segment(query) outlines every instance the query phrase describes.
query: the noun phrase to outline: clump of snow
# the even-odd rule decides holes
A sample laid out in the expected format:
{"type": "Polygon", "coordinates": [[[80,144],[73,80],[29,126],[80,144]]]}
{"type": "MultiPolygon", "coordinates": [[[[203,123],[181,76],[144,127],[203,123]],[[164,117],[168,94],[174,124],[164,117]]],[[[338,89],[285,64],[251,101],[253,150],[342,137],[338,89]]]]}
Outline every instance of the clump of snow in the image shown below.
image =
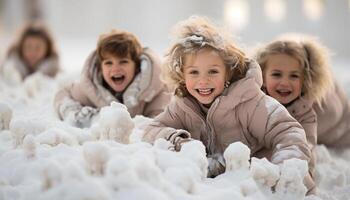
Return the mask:
{"type": "Polygon", "coordinates": [[[4,130],[9,129],[9,125],[12,117],[12,110],[7,104],[3,103],[0,102],[0,130],[4,130]]]}
{"type": "Polygon", "coordinates": [[[249,168],[250,164],[249,162],[250,158],[250,150],[247,146],[240,142],[236,142],[231,144],[227,147],[227,148],[224,153],[224,157],[226,162],[226,171],[230,171],[242,169],[245,170],[249,168]]]}
{"type": "Polygon", "coordinates": [[[281,167],[281,175],[278,182],[276,186],[276,193],[277,199],[287,199],[285,198],[292,199],[302,199],[304,198],[307,191],[307,188],[304,186],[303,181],[308,172],[308,166],[307,162],[302,160],[296,159],[290,159],[284,161],[281,167]]]}
{"type": "Polygon", "coordinates": [[[95,138],[103,140],[113,140],[121,143],[128,144],[129,142],[129,137],[134,127],[134,124],[129,112],[127,111],[127,107],[120,103],[112,102],[110,106],[102,108],[99,114],[99,117],[96,123],[92,125],[93,127],[93,134],[95,138]]]}
{"type": "Polygon", "coordinates": [[[264,190],[269,190],[274,186],[275,186],[280,176],[280,167],[270,162],[265,158],[259,159],[255,158],[251,158],[251,165],[250,170],[254,179],[258,184],[264,188],[264,190]]]}
{"type": "Polygon", "coordinates": [[[109,159],[109,150],[107,146],[102,143],[94,142],[86,142],[83,146],[83,153],[85,161],[86,161],[88,170],[90,174],[94,175],[102,175],[105,173],[105,169],[107,164],[107,162],[109,159]]]}
{"type": "Polygon", "coordinates": [[[14,139],[14,145],[17,146],[21,146],[26,135],[33,134],[31,135],[36,135],[40,133],[46,129],[46,125],[42,124],[42,123],[37,121],[33,121],[22,119],[15,119],[11,121],[10,126],[10,130],[14,139]]]}
{"type": "Polygon", "coordinates": [[[23,143],[23,149],[25,153],[27,158],[34,158],[36,154],[36,150],[37,144],[33,135],[28,135],[24,138],[23,143]]]}

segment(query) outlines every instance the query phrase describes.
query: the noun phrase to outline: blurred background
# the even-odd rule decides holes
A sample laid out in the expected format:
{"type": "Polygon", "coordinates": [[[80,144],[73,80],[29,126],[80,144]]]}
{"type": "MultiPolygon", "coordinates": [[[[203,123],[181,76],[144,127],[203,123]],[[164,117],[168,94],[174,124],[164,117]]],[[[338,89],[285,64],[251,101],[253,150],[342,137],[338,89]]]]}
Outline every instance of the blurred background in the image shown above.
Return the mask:
{"type": "Polygon", "coordinates": [[[228,27],[242,48],[250,48],[260,43],[267,42],[279,35],[288,32],[299,32],[314,35],[332,50],[332,65],[338,68],[336,71],[339,76],[350,80],[350,76],[340,70],[348,67],[350,63],[350,0],[209,0],[81,0],[0,0],[0,57],[3,57],[10,43],[15,39],[16,33],[23,24],[31,20],[41,20],[46,22],[54,36],[60,55],[61,62],[65,71],[80,71],[85,59],[95,47],[99,35],[113,28],[125,29],[137,35],[144,46],[149,46],[163,56],[171,41],[169,34],[173,25],[177,22],[185,19],[192,15],[203,15],[208,17],[218,25],[228,27]]]}

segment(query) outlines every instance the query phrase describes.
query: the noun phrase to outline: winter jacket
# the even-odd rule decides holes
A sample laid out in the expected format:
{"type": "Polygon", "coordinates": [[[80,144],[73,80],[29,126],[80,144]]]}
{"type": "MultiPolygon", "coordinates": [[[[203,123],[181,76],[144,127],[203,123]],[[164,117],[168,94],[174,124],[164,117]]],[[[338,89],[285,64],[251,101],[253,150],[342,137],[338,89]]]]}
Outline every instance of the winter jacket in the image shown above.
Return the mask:
{"type": "Polygon", "coordinates": [[[233,83],[223,91],[223,93],[215,99],[208,111],[206,116],[202,113],[198,102],[191,96],[182,97],[174,97],[163,113],[159,115],[149,124],[144,128],[144,132],[143,140],[152,143],[159,138],[164,138],[171,141],[176,137],[190,137],[194,139],[199,140],[205,145],[208,156],[216,154],[222,154],[230,144],[239,141],[247,145],[251,150],[251,156],[258,157],[265,157],[276,164],[280,164],[285,160],[291,158],[297,158],[309,161],[311,156],[310,148],[307,143],[305,133],[301,126],[288,112],[282,105],[272,98],[266,95],[260,90],[262,83],[261,69],[257,63],[251,61],[245,77],[233,83]]]}
{"type": "MultiPolygon", "coordinates": [[[[317,144],[317,118],[316,113],[312,106],[313,106],[313,101],[311,101],[303,97],[299,97],[301,98],[296,99],[291,105],[287,106],[287,109],[292,116],[301,124],[305,131],[306,136],[308,144],[312,154],[309,163],[309,172],[312,178],[314,179],[315,175],[316,155],[315,148],[317,144]]],[[[313,180],[309,180],[311,186],[313,187],[308,190],[313,190],[316,186],[313,180]]]]}
{"type": "Polygon", "coordinates": [[[3,66],[1,67],[1,71],[2,77],[3,75],[5,79],[11,79],[11,77],[18,76],[19,80],[23,80],[27,77],[33,73],[38,72],[40,72],[50,77],[55,77],[57,73],[58,73],[60,68],[59,66],[59,62],[58,58],[53,56],[43,60],[38,66],[36,71],[34,72],[31,71],[19,56],[17,53],[11,53],[5,60],[3,66]],[[12,74],[16,72],[16,75],[12,74]]]}
{"type": "MultiPolygon", "coordinates": [[[[149,117],[154,117],[163,111],[164,108],[170,99],[170,95],[167,92],[165,85],[161,81],[159,77],[160,73],[160,60],[151,50],[145,49],[141,56],[141,70],[135,77],[132,82],[123,93],[123,103],[128,109],[132,117],[136,115],[143,115],[149,117]]],[[[98,109],[102,107],[107,106],[113,101],[120,102],[103,84],[103,79],[100,67],[97,63],[97,55],[95,50],[88,58],[83,68],[82,74],[79,81],[69,85],[58,92],[55,97],[54,104],[56,110],[60,118],[64,120],[68,112],[80,112],[83,106],[87,106],[98,109]]]]}
{"type": "Polygon", "coordinates": [[[340,84],[334,80],[334,88],[329,89],[320,105],[318,104],[314,104],[314,108],[316,112],[317,116],[318,126],[318,144],[324,144],[331,147],[350,147],[350,104],[349,100],[340,84]]]}

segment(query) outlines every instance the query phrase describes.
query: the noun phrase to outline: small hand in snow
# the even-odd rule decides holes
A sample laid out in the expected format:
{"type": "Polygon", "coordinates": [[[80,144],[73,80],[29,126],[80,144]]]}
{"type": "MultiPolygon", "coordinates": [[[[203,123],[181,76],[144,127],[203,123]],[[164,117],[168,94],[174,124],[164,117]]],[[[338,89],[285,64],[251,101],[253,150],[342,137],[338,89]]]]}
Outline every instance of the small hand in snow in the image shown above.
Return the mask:
{"type": "Polygon", "coordinates": [[[225,172],[225,161],[222,154],[215,154],[208,156],[208,173],[207,177],[213,178],[225,172]]]}
{"type": "Polygon", "coordinates": [[[176,151],[180,151],[183,144],[185,143],[193,140],[194,139],[190,138],[190,134],[185,130],[179,129],[180,130],[176,130],[168,139],[172,145],[172,146],[169,147],[169,150],[176,151]]]}
{"type": "Polygon", "coordinates": [[[192,141],[194,139],[188,138],[183,138],[179,136],[180,137],[176,137],[174,142],[174,146],[173,147],[175,151],[180,151],[182,146],[184,143],[192,141]]]}
{"type": "Polygon", "coordinates": [[[98,110],[94,108],[88,106],[84,106],[79,112],[75,113],[75,119],[77,126],[81,127],[85,127],[90,125],[93,117],[98,113],[98,110]]]}

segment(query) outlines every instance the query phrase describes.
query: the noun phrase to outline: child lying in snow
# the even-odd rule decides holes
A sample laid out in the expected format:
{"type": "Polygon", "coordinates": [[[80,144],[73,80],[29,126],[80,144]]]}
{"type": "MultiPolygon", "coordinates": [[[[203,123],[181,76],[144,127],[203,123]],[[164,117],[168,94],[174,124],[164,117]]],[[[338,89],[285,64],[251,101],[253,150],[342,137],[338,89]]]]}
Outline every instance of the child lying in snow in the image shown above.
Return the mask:
{"type": "MultiPolygon", "coordinates": [[[[207,154],[210,160],[217,160],[222,168],[217,172],[209,168],[209,176],[215,176],[225,171],[225,165],[222,155],[226,148],[232,143],[240,141],[248,146],[251,150],[251,156],[260,157],[266,157],[275,164],[281,164],[285,159],[296,158],[310,160],[311,153],[307,143],[305,133],[301,126],[295,119],[291,117],[286,109],[274,99],[266,95],[260,90],[262,83],[262,76],[260,68],[256,62],[248,59],[242,51],[238,49],[230,39],[205,19],[198,17],[193,17],[180,23],[177,30],[179,35],[175,43],[169,50],[164,67],[166,71],[165,77],[168,82],[176,87],[175,96],[164,111],[145,127],[145,133],[142,140],[152,143],[159,138],[165,138],[174,144],[175,150],[180,150],[181,144],[192,139],[201,140],[206,147],[207,154]]],[[[312,179],[307,177],[309,187],[312,179]]]]}
{"type": "Polygon", "coordinates": [[[96,116],[100,108],[108,105],[113,101],[120,102],[126,106],[132,117],[139,114],[149,117],[153,117],[162,112],[171,97],[166,91],[166,87],[160,80],[159,75],[160,71],[159,67],[160,63],[160,59],[150,49],[142,48],[137,38],[132,34],[128,32],[120,30],[112,30],[111,32],[101,35],[98,42],[97,47],[88,58],[83,69],[80,80],[60,90],[56,95],[54,103],[55,107],[60,118],[68,121],[79,127],[85,127],[89,126],[93,117],[96,116]]]}
{"type": "Polygon", "coordinates": [[[36,72],[40,72],[50,77],[54,77],[59,70],[58,54],[55,48],[54,40],[53,40],[51,35],[47,28],[44,24],[38,23],[29,23],[20,31],[19,37],[9,49],[5,60],[1,67],[0,72],[4,79],[10,81],[21,81],[30,75],[36,72]]]}
{"type": "MultiPolygon", "coordinates": [[[[313,152],[317,143],[340,147],[341,146],[350,146],[350,128],[349,124],[350,114],[350,104],[340,86],[332,77],[328,60],[328,53],[326,48],[313,38],[303,35],[290,35],[287,37],[281,37],[262,47],[257,51],[255,56],[262,70],[264,82],[262,88],[264,92],[277,100],[287,108],[290,113],[304,128],[311,149],[313,152]]],[[[310,173],[313,178],[316,160],[314,152],[309,164],[310,173]]]]}

